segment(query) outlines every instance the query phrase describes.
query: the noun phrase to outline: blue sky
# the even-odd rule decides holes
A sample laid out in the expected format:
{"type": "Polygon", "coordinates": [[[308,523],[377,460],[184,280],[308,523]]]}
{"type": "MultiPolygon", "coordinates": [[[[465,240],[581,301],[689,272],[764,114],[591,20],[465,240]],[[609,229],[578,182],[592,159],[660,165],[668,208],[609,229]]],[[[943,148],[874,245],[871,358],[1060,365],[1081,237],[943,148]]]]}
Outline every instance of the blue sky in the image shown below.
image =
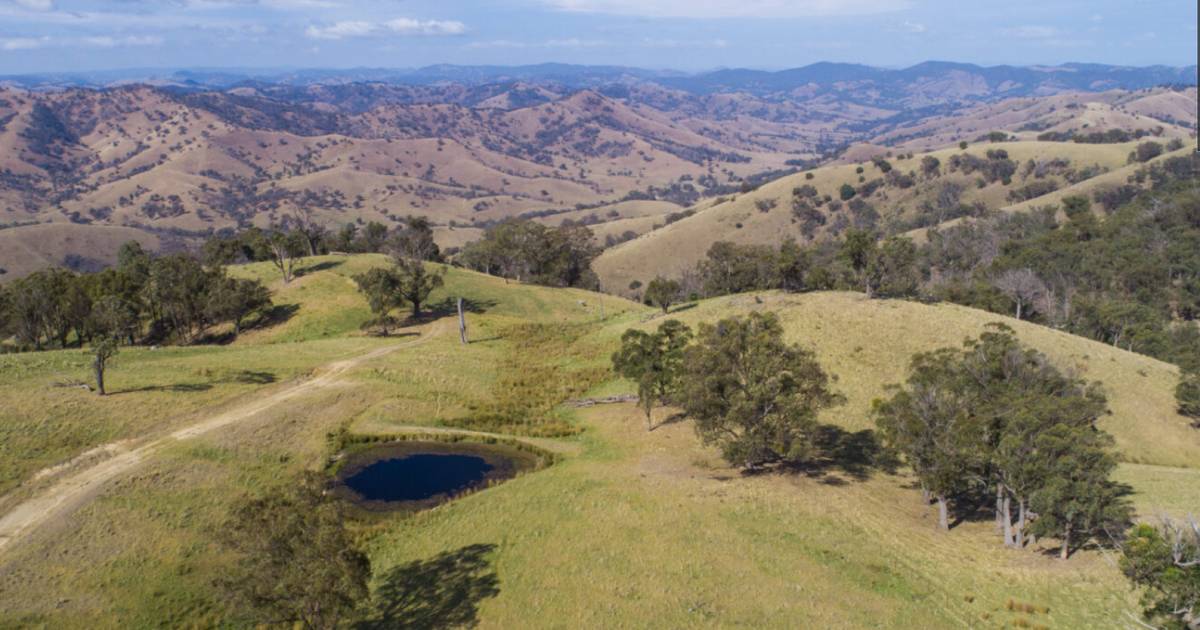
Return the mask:
{"type": "Polygon", "coordinates": [[[548,61],[699,70],[723,67],[786,68],[824,60],[856,62],[895,67],[932,59],[992,64],[1050,64],[1073,61],[1134,65],[1196,63],[1196,3],[1191,0],[1006,0],[360,0],[0,0],[0,74],[148,67],[409,67],[440,63],[513,65],[548,61]]]}

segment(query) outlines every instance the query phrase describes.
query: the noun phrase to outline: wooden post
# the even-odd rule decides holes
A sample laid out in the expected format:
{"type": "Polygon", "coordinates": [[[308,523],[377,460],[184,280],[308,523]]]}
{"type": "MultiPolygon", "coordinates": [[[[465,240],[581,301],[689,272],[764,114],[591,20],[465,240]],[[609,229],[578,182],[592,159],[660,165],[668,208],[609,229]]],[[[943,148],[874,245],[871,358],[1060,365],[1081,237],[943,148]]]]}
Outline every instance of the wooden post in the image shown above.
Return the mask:
{"type": "Polygon", "coordinates": [[[463,298],[459,297],[457,300],[457,306],[461,344],[469,344],[464,308],[464,303],[463,298]]]}

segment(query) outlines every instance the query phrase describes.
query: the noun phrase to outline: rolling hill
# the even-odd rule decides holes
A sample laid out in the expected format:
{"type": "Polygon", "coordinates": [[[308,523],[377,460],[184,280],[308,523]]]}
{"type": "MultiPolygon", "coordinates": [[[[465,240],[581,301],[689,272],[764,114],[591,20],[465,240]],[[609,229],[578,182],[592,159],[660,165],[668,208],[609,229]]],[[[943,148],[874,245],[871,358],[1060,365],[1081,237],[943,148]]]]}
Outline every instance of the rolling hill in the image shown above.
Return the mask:
{"type": "MultiPolygon", "coordinates": [[[[292,317],[223,346],[126,348],[111,369],[111,397],[56,385],[87,375],[87,356],[72,350],[0,356],[4,496],[0,514],[117,461],[120,473],[63,503],[53,519],[0,544],[0,625],[73,627],[232,624],[229,609],[212,585],[231,560],[214,535],[241,496],[272,490],[301,469],[323,469],[337,457],[330,435],[455,435],[462,439],[514,438],[556,452],[557,464],[414,516],[366,514],[352,524],[372,560],[374,597],[367,615],[486,627],[636,624],[651,614],[668,625],[739,625],[931,628],[996,625],[1101,626],[1136,609],[1136,595],[1101,551],[1083,550],[1064,563],[1039,551],[1015,552],[1001,548],[989,518],[940,534],[907,473],[840,469],[761,475],[739,475],[698,443],[686,419],[646,432],[640,410],[627,403],[578,409],[558,405],[530,422],[565,422],[577,432],[557,437],[482,434],[469,422],[474,408],[503,391],[554,391],[552,399],[625,393],[633,387],[606,372],[607,357],[628,327],[656,327],[663,315],[618,298],[574,290],[534,287],[452,268],[433,303],[457,296],[469,299],[472,344],[462,345],[446,316],[418,324],[391,339],[364,336],[358,328],[369,314],[350,277],[385,260],[378,256],[331,256],[304,261],[308,272],[286,287],[267,263],[233,269],[232,274],[268,281],[277,303],[295,306],[292,317]],[[537,352],[529,352],[530,330],[537,331],[537,352]]],[[[869,402],[902,377],[911,353],[954,344],[999,319],[1060,366],[1103,383],[1113,412],[1100,425],[1112,434],[1141,516],[1179,512],[1197,501],[1200,434],[1173,410],[1174,366],[1064,333],[962,307],[876,300],[848,293],[767,293],[704,300],[669,315],[692,324],[764,309],[780,313],[788,339],[812,348],[848,401],[820,418],[849,432],[869,428],[869,402]]]]}
{"type": "MultiPolygon", "coordinates": [[[[840,154],[836,163],[857,163],[876,156],[937,149],[1001,130],[1025,142],[1053,133],[1057,139],[1113,130],[1168,139],[1187,137],[1194,118],[1195,89],[1176,86],[1194,83],[1194,68],[1124,68],[1071,65],[1052,68],[985,67],[929,62],[899,71],[830,63],[773,73],[731,69],[700,75],[619,68],[547,65],[517,68],[439,66],[417,70],[297,71],[287,73],[215,71],[4,78],[0,88],[0,227],[45,223],[126,228],[176,246],[195,242],[215,230],[281,222],[303,211],[330,225],[377,220],[388,225],[409,214],[429,216],[444,247],[459,246],[496,221],[523,215],[551,224],[573,216],[595,225],[602,245],[665,226],[667,216],[712,197],[726,196],[840,154]]],[[[44,246],[37,265],[111,259],[110,239],[98,234],[71,248],[44,246]]],[[[35,267],[0,250],[0,266],[22,273],[35,267]]]]}
{"type": "MultiPolygon", "coordinates": [[[[807,172],[777,179],[751,192],[709,199],[693,207],[694,214],[604,251],[593,265],[607,291],[623,292],[634,281],[646,282],[656,275],[677,276],[700,261],[714,241],[776,245],[790,237],[802,243],[835,236],[852,227],[875,229],[889,234],[908,233],[918,236],[930,226],[951,224],[965,216],[974,216],[990,211],[1015,211],[1057,203],[1066,195],[1090,196],[1102,189],[1127,184],[1128,177],[1145,164],[1128,164],[1129,155],[1140,142],[1097,144],[1032,141],[970,143],[965,151],[956,147],[921,153],[904,153],[883,148],[858,154],[862,161],[830,164],[807,172]],[[848,186],[853,197],[843,198],[842,189],[848,186]]],[[[1161,160],[1193,150],[1187,146],[1153,159],[1161,160]]]]}

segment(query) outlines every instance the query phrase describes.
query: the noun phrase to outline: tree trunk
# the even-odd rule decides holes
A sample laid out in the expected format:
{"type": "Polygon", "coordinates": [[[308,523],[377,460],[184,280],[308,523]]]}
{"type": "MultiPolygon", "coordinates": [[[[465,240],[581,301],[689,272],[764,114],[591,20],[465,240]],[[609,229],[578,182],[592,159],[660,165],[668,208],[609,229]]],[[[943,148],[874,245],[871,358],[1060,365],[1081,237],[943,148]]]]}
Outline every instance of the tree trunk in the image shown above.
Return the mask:
{"type": "Polygon", "coordinates": [[[1024,499],[1018,499],[1018,518],[1015,536],[1015,546],[1018,548],[1024,548],[1025,544],[1024,532],[1026,525],[1026,507],[1024,499]]]}
{"type": "Polygon", "coordinates": [[[1069,556],[1071,529],[1069,525],[1065,527],[1062,540],[1062,544],[1060,552],[1060,559],[1067,560],[1069,556]]]}
{"type": "Polygon", "coordinates": [[[459,322],[460,336],[461,343],[465,345],[469,343],[464,308],[464,302],[461,297],[457,299],[457,309],[459,322]]]}
{"type": "Polygon", "coordinates": [[[948,531],[949,529],[948,504],[945,495],[938,495],[937,497],[939,521],[939,528],[943,531],[948,531]]]}
{"type": "Polygon", "coordinates": [[[106,395],[105,385],[104,384],[104,362],[97,358],[93,363],[98,392],[100,396],[106,395]]]}
{"type": "Polygon", "coordinates": [[[1022,319],[1023,305],[1021,301],[1017,299],[1016,304],[1016,319],[1020,320],[1022,319]]]}
{"type": "Polygon", "coordinates": [[[995,523],[997,532],[1003,532],[1003,500],[1004,496],[1002,484],[998,483],[996,485],[995,523]]]}
{"type": "Polygon", "coordinates": [[[412,315],[414,319],[420,317],[420,307],[421,303],[417,300],[413,300],[412,315]]]}
{"type": "Polygon", "coordinates": [[[647,406],[646,411],[646,423],[647,431],[649,432],[653,430],[652,417],[652,407],[647,406]]]}
{"type": "Polygon", "coordinates": [[[1011,498],[1006,495],[1003,499],[1002,505],[1003,505],[1002,515],[1003,521],[1003,534],[1005,547],[1013,547],[1014,543],[1011,513],[1011,498]]]}

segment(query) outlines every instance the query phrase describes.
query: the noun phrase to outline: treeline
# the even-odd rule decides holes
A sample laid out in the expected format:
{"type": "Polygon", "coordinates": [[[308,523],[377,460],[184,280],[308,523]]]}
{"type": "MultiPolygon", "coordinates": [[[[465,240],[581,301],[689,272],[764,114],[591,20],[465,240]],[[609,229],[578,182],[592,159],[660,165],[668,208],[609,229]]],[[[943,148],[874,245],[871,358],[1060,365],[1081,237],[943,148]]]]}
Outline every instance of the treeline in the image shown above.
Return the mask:
{"type": "Polygon", "coordinates": [[[400,226],[391,229],[377,222],[369,222],[361,227],[354,223],[348,223],[333,232],[302,211],[291,217],[280,226],[264,229],[253,227],[238,232],[224,231],[208,239],[202,247],[202,260],[211,265],[269,261],[282,273],[284,282],[290,282],[294,275],[295,264],[300,258],[336,252],[345,253],[363,253],[400,252],[406,257],[439,262],[443,260],[442,253],[433,238],[432,225],[426,217],[407,216],[400,226]]]}
{"type": "Polygon", "coordinates": [[[482,239],[467,244],[454,256],[453,263],[470,269],[519,281],[559,287],[579,287],[593,289],[599,288],[598,278],[591,268],[591,263],[601,250],[595,245],[593,232],[585,226],[568,224],[557,227],[549,227],[533,221],[521,219],[508,219],[488,228],[482,239]]]}
{"type": "MultiPolygon", "coordinates": [[[[1132,514],[1125,487],[1110,479],[1117,463],[1109,451],[1114,441],[1095,424],[1108,407],[1100,387],[1065,375],[1040,354],[1021,345],[1006,326],[996,325],[961,349],[947,348],[913,357],[907,382],[887,400],[877,400],[873,406],[882,443],[861,448],[869,464],[889,461],[888,453],[899,454],[912,469],[927,499],[937,503],[941,529],[950,529],[952,515],[963,519],[992,504],[998,532],[1008,547],[1023,548],[1038,536],[1060,540],[1062,558],[1091,539],[1105,542],[1127,529],[1132,514]]],[[[756,313],[701,326],[696,333],[679,321],[669,319],[652,332],[629,329],[612,359],[614,371],[636,383],[648,430],[654,429],[652,410],[658,405],[679,405],[704,443],[718,447],[728,463],[751,469],[769,466],[809,467],[828,455],[819,436],[829,430],[818,422],[819,411],[844,402],[812,351],[783,341],[783,328],[774,313],[756,313]]]]}
{"type": "Polygon", "coordinates": [[[40,350],[49,347],[63,348],[106,340],[129,344],[186,343],[196,341],[216,324],[231,323],[237,335],[248,321],[262,321],[272,308],[270,293],[259,281],[229,277],[222,266],[208,265],[187,254],[151,256],[136,241],[121,246],[117,266],[93,274],[79,274],[61,269],[41,270],[0,288],[0,336],[13,336],[21,348],[40,350]]]}
{"type": "Polygon", "coordinates": [[[992,329],[958,349],[947,348],[914,356],[906,384],[889,399],[875,401],[876,419],[885,443],[899,451],[913,470],[925,495],[938,504],[940,528],[948,530],[952,511],[962,519],[986,505],[993,505],[996,525],[1006,547],[1024,548],[1032,535],[1059,538],[1062,558],[1068,557],[1073,545],[1126,530],[1132,514],[1126,488],[1109,479],[1118,464],[1111,454],[1112,438],[1096,427],[1096,420],[1108,410],[1105,397],[1097,383],[1086,383],[1063,374],[1041,354],[1021,346],[1008,327],[993,324],[992,329]]]}
{"type": "Polygon", "coordinates": [[[1200,194],[1189,185],[1199,165],[1194,157],[1181,157],[1141,170],[1135,178],[1150,183],[1149,191],[1128,191],[1133,197],[1100,219],[1087,197],[1064,198],[1063,206],[981,220],[929,233],[928,244],[921,248],[922,271],[928,296],[1026,319],[1188,367],[1200,365],[1200,333],[1195,322],[1200,312],[1200,194]]]}
{"type": "Polygon", "coordinates": [[[1188,367],[1200,363],[1200,243],[1200,193],[1192,189],[1189,178],[1200,170],[1196,158],[1179,156],[1140,170],[1132,183],[1148,185],[1148,191],[1133,185],[1096,192],[1095,198],[1116,206],[1101,218],[1088,197],[1066,197],[1062,206],[978,219],[948,228],[931,230],[921,246],[902,236],[879,239],[877,231],[848,229],[839,240],[803,246],[788,240],[778,247],[715,242],[700,263],[679,278],[680,297],[695,298],[758,290],[857,290],[878,297],[949,301],[1040,323],[1188,367]]]}
{"type": "MultiPolygon", "coordinates": [[[[909,239],[897,237],[878,240],[876,232],[849,228],[841,241],[827,241],[805,247],[789,239],[778,247],[762,245],[742,245],[721,241],[712,244],[703,260],[671,284],[678,290],[666,294],[655,291],[655,304],[666,296],[672,301],[697,299],[750,291],[779,289],[795,292],[822,290],[847,290],[862,291],[873,297],[905,298],[918,296],[922,279],[919,248],[909,239]]],[[[639,280],[629,286],[635,292],[643,286],[639,280]]]]}

